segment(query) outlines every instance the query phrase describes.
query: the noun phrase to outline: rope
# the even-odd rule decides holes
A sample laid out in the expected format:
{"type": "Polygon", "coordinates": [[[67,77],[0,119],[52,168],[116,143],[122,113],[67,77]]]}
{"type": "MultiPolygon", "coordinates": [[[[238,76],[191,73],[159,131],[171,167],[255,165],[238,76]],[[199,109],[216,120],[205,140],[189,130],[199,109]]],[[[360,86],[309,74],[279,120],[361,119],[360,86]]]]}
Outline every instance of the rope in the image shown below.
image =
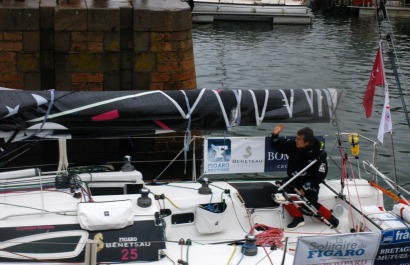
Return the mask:
{"type": "Polygon", "coordinates": [[[184,94],[187,108],[188,112],[188,122],[186,130],[184,136],[184,161],[185,163],[184,174],[186,174],[186,165],[188,160],[187,159],[187,155],[189,150],[189,146],[191,142],[191,129],[190,131],[191,123],[191,118],[192,112],[191,114],[191,109],[188,98],[184,90],[180,91],[184,94]]]}
{"type": "Polygon", "coordinates": [[[271,264],[273,265],[273,262],[271,258],[269,253],[267,252],[265,247],[263,247],[263,249],[266,254],[266,255],[268,258],[271,264]]]}
{"type": "Polygon", "coordinates": [[[234,244],[234,248],[229,259],[227,263],[227,265],[230,265],[230,263],[236,251],[236,244],[234,244]]]}
{"type": "Polygon", "coordinates": [[[260,246],[277,246],[282,249],[283,245],[282,240],[284,235],[282,229],[278,228],[271,227],[263,224],[255,224],[251,229],[250,233],[253,234],[254,230],[262,230],[264,231],[260,233],[255,236],[256,238],[256,244],[260,246]]]}

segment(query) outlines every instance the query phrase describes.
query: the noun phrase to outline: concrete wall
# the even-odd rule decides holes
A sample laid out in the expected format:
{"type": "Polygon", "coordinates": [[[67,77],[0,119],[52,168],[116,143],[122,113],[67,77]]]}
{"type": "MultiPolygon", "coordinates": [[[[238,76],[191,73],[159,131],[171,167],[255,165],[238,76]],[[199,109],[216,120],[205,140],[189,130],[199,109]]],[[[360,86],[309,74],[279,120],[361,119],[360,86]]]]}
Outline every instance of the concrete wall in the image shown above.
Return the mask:
{"type": "Polygon", "coordinates": [[[190,8],[187,3],[177,0],[68,0],[27,0],[13,1],[2,0],[0,4],[0,86],[30,90],[48,89],[67,90],[87,90],[91,91],[110,90],[191,89],[196,88],[195,70],[191,30],[192,26],[190,8]]]}

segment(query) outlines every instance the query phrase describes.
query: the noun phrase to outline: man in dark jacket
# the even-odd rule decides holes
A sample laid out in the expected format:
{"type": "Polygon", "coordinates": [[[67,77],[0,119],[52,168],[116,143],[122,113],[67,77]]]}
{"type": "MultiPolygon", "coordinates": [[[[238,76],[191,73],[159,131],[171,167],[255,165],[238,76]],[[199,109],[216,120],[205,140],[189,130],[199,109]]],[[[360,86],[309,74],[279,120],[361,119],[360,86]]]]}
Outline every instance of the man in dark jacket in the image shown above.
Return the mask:
{"type": "MultiPolygon", "coordinates": [[[[318,158],[318,161],[311,166],[291,182],[284,190],[289,193],[294,193],[294,188],[298,189],[303,196],[314,206],[324,218],[328,220],[333,227],[337,228],[339,221],[330,211],[318,202],[319,185],[325,178],[328,172],[327,155],[324,149],[324,144],[315,137],[311,128],[307,127],[303,128],[298,131],[295,139],[279,139],[279,134],[285,128],[284,124],[279,124],[272,130],[271,144],[274,149],[281,153],[287,154],[289,158],[287,169],[287,177],[282,180],[283,184],[300,172],[314,160],[318,158]]],[[[287,230],[294,230],[305,224],[303,215],[294,204],[289,204],[284,207],[293,218],[292,222],[287,225],[287,230]]]]}

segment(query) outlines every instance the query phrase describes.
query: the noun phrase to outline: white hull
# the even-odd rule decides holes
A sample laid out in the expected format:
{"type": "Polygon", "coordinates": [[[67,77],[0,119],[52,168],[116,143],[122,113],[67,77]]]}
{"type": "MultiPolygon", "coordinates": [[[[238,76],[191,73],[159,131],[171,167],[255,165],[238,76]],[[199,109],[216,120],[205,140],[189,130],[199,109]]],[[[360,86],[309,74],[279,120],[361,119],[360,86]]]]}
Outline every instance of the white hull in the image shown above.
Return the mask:
{"type": "MultiPolygon", "coordinates": [[[[129,172],[82,174],[73,179],[76,187],[53,187],[55,175],[29,178],[30,187],[17,188],[16,184],[22,181],[22,178],[1,180],[2,186],[7,188],[1,196],[0,213],[0,261],[5,262],[38,262],[42,260],[51,264],[57,262],[82,262],[85,257],[85,246],[88,240],[95,240],[97,247],[97,261],[102,262],[133,261],[138,262],[145,261],[154,264],[169,264],[169,260],[188,259],[191,264],[226,264],[231,257],[235,265],[241,259],[247,260],[245,264],[280,264],[284,258],[284,264],[293,264],[293,255],[299,237],[348,234],[353,230],[360,231],[363,226],[363,216],[344,200],[336,196],[333,190],[340,191],[340,181],[328,181],[329,188],[322,184],[319,202],[333,211],[340,221],[339,228],[335,230],[314,218],[305,217],[306,225],[293,232],[284,231],[284,235],[279,235],[281,243],[287,237],[285,245],[277,250],[259,247],[256,254],[251,256],[243,255],[242,243],[255,225],[261,224],[283,230],[291,219],[287,212],[270,198],[270,189],[275,189],[274,180],[256,181],[214,181],[210,187],[213,193],[204,195],[198,192],[202,185],[196,182],[173,182],[160,185],[144,184],[139,171],[129,172]],[[200,205],[216,205],[221,202],[225,203],[224,217],[218,219],[219,224],[207,223],[200,210],[200,205]],[[76,237],[69,249],[47,252],[54,247],[48,246],[67,241],[69,237],[76,237]],[[143,187],[150,190],[147,204],[141,203],[141,192],[130,192],[143,187]],[[108,223],[99,224],[103,216],[93,219],[101,213],[100,205],[103,205],[103,214],[115,218],[108,223]],[[128,202],[130,209],[124,214],[118,213],[128,202]],[[131,217],[131,224],[121,223],[131,217]],[[177,244],[182,240],[185,244],[177,244]],[[93,202],[87,202],[91,197],[93,202]],[[87,206],[85,212],[82,206],[87,206]]],[[[359,179],[345,189],[353,206],[359,206],[368,216],[366,231],[377,232],[388,229],[405,229],[408,224],[397,220],[382,220],[380,216],[392,213],[380,210],[383,205],[383,196],[380,191],[372,187],[365,180],[359,179]],[[372,225],[373,220],[378,226],[372,225]]],[[[253,231],[256,236],[263,232],[253,231]]]]}

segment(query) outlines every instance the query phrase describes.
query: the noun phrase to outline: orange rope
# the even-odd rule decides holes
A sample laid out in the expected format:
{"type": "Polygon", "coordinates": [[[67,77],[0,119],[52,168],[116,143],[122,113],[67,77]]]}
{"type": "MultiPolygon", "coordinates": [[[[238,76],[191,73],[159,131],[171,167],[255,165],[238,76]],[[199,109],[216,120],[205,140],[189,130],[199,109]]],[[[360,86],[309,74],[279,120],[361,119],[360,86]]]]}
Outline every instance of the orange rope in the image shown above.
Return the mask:
{"type": "Polygon", "coordinates": [[[258,228],[264,231],[260,233],[255,236],[256,238],[256,244],[260,246],[272,246],[276,245],[279,249],[283,247],[282,238],[283,240],[283,233],[282,229],[278,228],[276,228],[261,224],[257,224],[252,227],[252,228],[250,233],[253,234],[253,231],[257,228],[258,228]]]}

